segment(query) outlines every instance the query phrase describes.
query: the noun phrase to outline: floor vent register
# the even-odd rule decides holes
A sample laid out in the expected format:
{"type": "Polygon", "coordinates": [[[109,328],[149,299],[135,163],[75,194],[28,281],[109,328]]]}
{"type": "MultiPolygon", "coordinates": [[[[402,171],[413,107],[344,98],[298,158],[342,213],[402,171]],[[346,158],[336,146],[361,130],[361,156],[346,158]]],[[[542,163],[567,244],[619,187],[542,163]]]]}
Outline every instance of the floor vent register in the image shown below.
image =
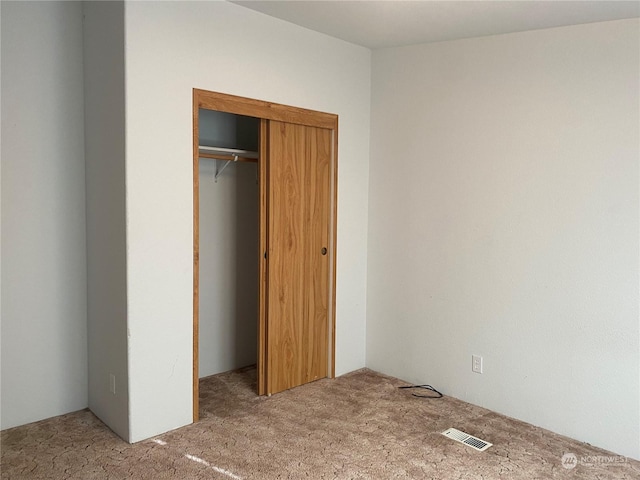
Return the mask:
{"type": "Polygon", "coordinates": [[[454,428],[450,428],[441,433],[442,435],[464,444],[471,447],[478,451],[484,451],[494,444],[492,444],[476,437],[470,435],[454,428]]]}

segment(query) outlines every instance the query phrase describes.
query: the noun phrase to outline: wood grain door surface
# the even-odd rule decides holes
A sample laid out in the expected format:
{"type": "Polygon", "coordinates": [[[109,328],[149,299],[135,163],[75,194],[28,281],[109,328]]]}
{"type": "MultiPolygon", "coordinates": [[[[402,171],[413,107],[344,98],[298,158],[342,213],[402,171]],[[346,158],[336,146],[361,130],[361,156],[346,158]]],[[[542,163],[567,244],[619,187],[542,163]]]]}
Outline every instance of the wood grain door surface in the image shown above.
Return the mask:
{"type": "Polygon", "coordinates": [[[278,121],[269,121],[267,137],[268,162],[266,169],[268,175],[267,266],[266,333],[266,394],[276,393],[321,378],[328,376],[328,355],[329,253],[328,255],[331,214],[331,178],[332,130],[278,121]]]}

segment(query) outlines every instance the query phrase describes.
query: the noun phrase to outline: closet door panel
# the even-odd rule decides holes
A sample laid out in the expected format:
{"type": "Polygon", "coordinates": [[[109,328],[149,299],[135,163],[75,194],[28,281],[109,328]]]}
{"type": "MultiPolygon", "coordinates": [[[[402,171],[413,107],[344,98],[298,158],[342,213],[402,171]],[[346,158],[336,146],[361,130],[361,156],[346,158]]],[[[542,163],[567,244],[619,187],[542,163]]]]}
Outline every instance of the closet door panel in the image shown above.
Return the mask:
{"type": "Polygon", "coordinates": [[[309,127],[307,129],[304,208],[305,212],[305,252],[304,281],[306,286],[304,300],[305,320],[303,324],[303,346],[304,357],[303,383],[309,382],[327,376],[328,360],[328,331],[329,267],[328,260],[330,208],[330,197],[331,130],[309,127]]]}
{"type": "Polygon", "coordinates": [[[268,305],[267,325],[268,393],[275,393],[302,383],[302,345],[304,306],[302,302],[304,283],[304,203],[300,201],[303,190],[305,171],[303,160],[305,156],[305,129],[301,126],[278,122],[270,122],[269,135],[269,203],[268,292],[269,296],[268,305]]]}
{"type": "Polygon", "coordinates": [[[268,168],[269,184],[268,203],[267,344],[267,393],[276,393],[328,375],[328,343],[327,310],[329,295],[329,253],[323,254],[323,248],[328,248],[330,213],[330,189],[331,131],[321,128],[271,121],[268,130],[268,168]]]}

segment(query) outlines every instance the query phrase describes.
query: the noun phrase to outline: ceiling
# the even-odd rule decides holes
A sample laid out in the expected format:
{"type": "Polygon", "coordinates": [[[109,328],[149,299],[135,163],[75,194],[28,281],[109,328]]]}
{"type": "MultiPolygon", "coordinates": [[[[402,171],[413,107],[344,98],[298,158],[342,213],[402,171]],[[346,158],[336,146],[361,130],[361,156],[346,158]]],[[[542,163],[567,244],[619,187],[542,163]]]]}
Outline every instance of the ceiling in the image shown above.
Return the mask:
{"type": "Polygon", "coordinates": [[[620,19],[640,17],[640,1],[562,1],[546,0],[534,1],[522,0],[500,1],[486,0],[464,1],[417,1],[395,0],[337,1],[333,0],[313,1],[232,1],[234,3],[316,31],[373,49],[450,40],[620,19]]]}

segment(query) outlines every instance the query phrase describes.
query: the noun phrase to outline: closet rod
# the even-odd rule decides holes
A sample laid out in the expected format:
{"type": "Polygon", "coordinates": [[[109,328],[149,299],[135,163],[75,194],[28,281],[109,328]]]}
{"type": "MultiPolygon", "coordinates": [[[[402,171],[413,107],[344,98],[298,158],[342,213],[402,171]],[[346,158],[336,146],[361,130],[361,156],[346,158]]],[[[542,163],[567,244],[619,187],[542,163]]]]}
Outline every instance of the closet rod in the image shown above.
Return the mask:
{"type": "Polygon", "coordinates": [[[233,149],[229,148],[205,146],[199,145],[199,158],[210,158],[216,160],[216,167],[214,177],[214,181],[217,183],[218,178],[231,161],[236,162],[240,161],[251,162],[258,162],[258,152],[239,149],[233,149]],[[218,160],[224,161],[224,165],[220,168],[217,166],[219,165],[218,160]]]}
{"type": "Polygon", "coordinates": [[[199,145],[199,156],[205,158],[212,158],[218,160],[231,160],[230,157],[235,161],[250,161],[257,162],[258,156],[259,156],[258,152],[238,149],[205,146],[199,145]]]}

